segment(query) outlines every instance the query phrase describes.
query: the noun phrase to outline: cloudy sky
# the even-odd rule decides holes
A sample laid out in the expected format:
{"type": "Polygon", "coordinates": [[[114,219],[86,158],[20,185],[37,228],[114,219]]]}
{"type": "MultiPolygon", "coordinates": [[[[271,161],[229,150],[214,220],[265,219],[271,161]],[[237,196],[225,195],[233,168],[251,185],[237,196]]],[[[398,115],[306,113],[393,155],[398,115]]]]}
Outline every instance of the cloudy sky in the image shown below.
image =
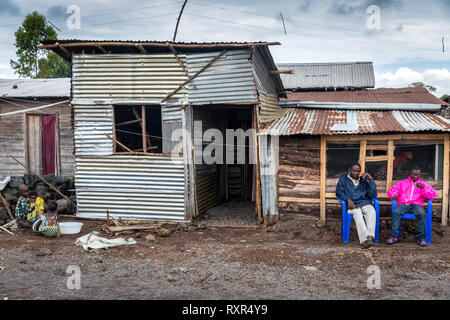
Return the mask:
{"type": "MultiPolygon", "coordinates": [[[[437,88],[436,96],[450,92],[450,0],[431,0],[427,1],[409,0],[281,0],[188,0],[181,20],[177,37],[177,41],[279,41],[283,45],[270,47],[276,62],[320,62],[373,61],[376,75],[376,87],[402,87],[416,81],[422,81],[437,88]]],[[[10,66],[9,59],[15,59],[14,34],[26,15],[35,10],[44,15],[59,29],[58,38],[65,39],[134,40],[158,40],[163,41],[172,39],[177,17],[184,0],[149,0],[145,1],[131,0],[65,0],[55,1],[33,0],[0,0],[0,78],[17,78],[10,66]],[[80,9],[80,29],[68,28],[67,21],[71,14],[66,11],[73,4],[80,9]]]]}

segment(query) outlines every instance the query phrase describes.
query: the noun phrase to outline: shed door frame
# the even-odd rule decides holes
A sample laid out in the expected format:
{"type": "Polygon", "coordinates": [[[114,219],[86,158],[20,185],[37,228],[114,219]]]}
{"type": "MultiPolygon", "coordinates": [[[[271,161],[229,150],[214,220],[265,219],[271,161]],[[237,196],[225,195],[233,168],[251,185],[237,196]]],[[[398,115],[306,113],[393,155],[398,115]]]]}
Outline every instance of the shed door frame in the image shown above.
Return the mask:
{"type": "MultiPolygon", "coordinates": [[[[24,128],[25,126],[24,135],[24,156],[27,167],[31,169],[29,156],[28,151],[29,151],[28,147],[30,142],[29,139],[29,128],[28,123],[30,116],[35,116],[52,115],[56,117],[55,126],[55,173],[53,173],[57,176],[61,174],[60,161],[60,139],[59,124],[60,120],[59,117],[59,113],[24,113],[24,128]]],[[[43,172],[33,172],[35,173],[40,174],[43,172]]],[[[41,168],[42,171],[42,165],[41,168]]]]}

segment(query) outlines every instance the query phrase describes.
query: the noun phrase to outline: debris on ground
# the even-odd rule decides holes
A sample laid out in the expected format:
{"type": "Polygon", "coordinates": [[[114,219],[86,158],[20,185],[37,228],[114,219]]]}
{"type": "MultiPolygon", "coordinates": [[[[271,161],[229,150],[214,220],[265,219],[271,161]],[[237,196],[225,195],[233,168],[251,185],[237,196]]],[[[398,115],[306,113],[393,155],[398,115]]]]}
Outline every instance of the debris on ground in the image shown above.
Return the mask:
{"type": "Polygon", "coordinates": [[[170,232],[170,231],[164,228],[160,228],[162,229],[158,229],[157,234],[161,237],[165,237],[169,236],[170,232]]]}
{"type": "Polygon", "coordinates": [[[103,238],[98,236],[98,231],[93,231],[88,234],[77,239],[75,243],[77,245],[81,245],[85,251],[94,251],[100,249],[107,249],[113,247],[119,246],[126,245],[136,244],[136,241],[132,237],[127,240],[122,239],[124,238],[109,239],[103,238]]]}

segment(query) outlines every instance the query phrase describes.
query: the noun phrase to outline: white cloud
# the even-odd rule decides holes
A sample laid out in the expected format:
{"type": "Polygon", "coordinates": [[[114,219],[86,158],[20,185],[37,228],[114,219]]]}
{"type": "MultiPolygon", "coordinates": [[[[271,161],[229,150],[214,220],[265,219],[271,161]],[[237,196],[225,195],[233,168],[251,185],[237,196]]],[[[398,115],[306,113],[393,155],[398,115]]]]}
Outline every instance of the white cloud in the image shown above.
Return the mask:
{"type": "Polygon", "coordinates": [[[377,87],[404,87],[408,86],[413,82],[423,82],[434,87],[437,89],[434,94],[439,97],[450,92],[450,72],[447,68],[437,69],[427,69],[422,72],[418,72],[406,67],[402,67],[397,69],[394,73],[388,72],[375,75],[377,87]]]}

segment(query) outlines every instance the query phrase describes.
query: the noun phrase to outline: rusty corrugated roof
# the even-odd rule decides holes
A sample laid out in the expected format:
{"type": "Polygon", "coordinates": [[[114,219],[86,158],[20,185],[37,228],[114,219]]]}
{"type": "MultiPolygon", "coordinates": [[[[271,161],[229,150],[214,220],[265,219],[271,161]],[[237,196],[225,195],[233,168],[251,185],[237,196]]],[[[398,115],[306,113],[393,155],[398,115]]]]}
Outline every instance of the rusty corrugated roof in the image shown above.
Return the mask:
{"type": "Polygon", "coordinates": [[[423,112],[401,111],[374,111],[352,110],[336,110],[320,109],[298,108],[287,108],[289,109],[285,115],[271,122],[262,125],[261,134],[282,135],[302,134],[319,135],[352,134],[362,134],[388,132],[406,132],[431,131],[450,132],[450,120],[434,114],[423,112]],[[334,124],[353,125],[353,128],[348,130],[335,130],[334,124]]]}
{"type": "Polygon", "coordinates": [[[287,92],[287,99],[281,99],[281,101],[317,102],[335,102],[358,103],[411,103],[428,104],[449,105],[444,101],[439,99],[429,92],[426,88],[414,87],[409,87],[405,88],[383,88],[363,90],[345,91],[297,92],[287,92]]]}

